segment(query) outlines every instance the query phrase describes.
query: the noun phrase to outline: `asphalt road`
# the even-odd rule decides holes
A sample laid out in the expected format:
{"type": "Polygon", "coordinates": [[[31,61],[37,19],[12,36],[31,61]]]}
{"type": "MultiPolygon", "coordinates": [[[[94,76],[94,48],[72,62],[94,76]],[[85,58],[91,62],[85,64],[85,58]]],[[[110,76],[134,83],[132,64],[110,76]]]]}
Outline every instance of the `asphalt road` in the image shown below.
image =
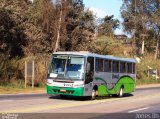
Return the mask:
{"type": "Polygon", "coordinates": [[[17,116],[17,115],[5,115],[8,114],[18,114],[18,117],[19,118],[29,118],[38,119],[43,118],[47,116],[49,118],[53,118],[53,117],[57,119],[64,118],[71,118],[82,119],[87,118],[87,119],[91,118],[95,119],[99,118],[103,119],[104,118],[119,118],[126,119],[130,118],[145,119],[149,118],[160,119],[160,87],[154,87],[150,88],[144,88],[136,89],[136,91],[132,94],[124,95],[126,96],[122,98],[112,97],[98,97],[95,101],[91,101],[86,98],[69,97],[66,99],[62,99],[58,96],[56,96],[48,97],[47,94],[28,94],[6,95],[0,95],[0,113],[2,113],[1,117],[3,118],[7,116],[17,116]]]}

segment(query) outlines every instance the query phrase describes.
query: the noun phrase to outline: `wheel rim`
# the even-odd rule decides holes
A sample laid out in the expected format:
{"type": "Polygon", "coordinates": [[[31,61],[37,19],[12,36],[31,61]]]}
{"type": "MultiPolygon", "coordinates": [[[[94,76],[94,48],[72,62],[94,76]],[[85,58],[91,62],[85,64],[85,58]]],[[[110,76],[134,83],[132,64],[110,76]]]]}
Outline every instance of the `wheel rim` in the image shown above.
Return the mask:
{"type": "Polygon", "coordinates": [[[124,96],[123,95],[123,88],[121,88],[120,91],[120,97],[124,96]]]}
{"type": "Polygon", "coordinates": [[[94,89],[92,92],[92,99],[95,99],[96,95],[94,94],[96,93],[94,89]]]}

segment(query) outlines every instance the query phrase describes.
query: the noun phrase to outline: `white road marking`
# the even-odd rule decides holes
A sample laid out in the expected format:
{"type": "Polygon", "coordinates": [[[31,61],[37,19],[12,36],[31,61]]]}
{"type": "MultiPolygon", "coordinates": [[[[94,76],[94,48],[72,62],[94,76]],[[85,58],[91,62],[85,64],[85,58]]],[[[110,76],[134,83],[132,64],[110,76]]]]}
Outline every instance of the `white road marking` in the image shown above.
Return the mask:
{"type": "Polygon", "coordinates": [[[13,102],[15,100],[0,100],[0,104],[2,102],[13,102]]]}
{"type": "Polygon", "coordinates": [[[146,108],[141,108],[134,110],[128,111],[128,113],[131,113],[143,110],[149,109],[151,107],[144,107],[146,108]]]}

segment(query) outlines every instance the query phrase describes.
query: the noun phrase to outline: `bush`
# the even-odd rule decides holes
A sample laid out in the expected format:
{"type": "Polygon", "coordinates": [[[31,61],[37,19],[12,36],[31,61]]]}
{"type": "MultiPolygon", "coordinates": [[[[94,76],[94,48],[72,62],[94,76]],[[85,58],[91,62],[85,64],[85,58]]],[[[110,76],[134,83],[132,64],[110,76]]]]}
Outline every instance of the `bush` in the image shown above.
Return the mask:
{"type": "MultiPolygon", "coordinates": [[[[18,58],[10,59],[4,58],[0,58],[0,85],[6,85],[10,84],[10,85],[14,84],[14,82],[18,83],[22,85],[22,84],[24,85],[25,84],[21,82],[24,82],[25,76],[24,71],[25,73],[25,61],[30,61],[34,60],[35,62],[35,84],[41,86],[43,86],[47,77],[48,61],[49,63],[48,56],[44,56],[42,55],[40,56],[29,56],[25,58],[18,58]]],[[[28,80],[30,80],[29,78],[28,80]]]]}
{"type": "Polygon", "coordinates": [[[156,69],[160,70],[160,60],[159,59],[155,60],[154,57],[154,55],[152,54],[146,54],[142,59],[141,57],[141,62],[139,63],[137,63],[137,79],[139,80],[143,80],[143,81],[147,80],[151,80],[155,78],[151,76],[149,78],[148,75],[148,70],[149,68],[156,69]]]}
{"type": "Polygon", "coordinates": [[[22,79],[23,77],[22,71],[23,67],[21,66],[23,66],[21,62],[23,62],[21,59],[17,58],[13,59],[9,59],[1,57],[0,60],[1,64],[0,62],[0,84],[5,83],[10,83],[10,81],[15,79],[16,80],[17,78],[22,79]]]}

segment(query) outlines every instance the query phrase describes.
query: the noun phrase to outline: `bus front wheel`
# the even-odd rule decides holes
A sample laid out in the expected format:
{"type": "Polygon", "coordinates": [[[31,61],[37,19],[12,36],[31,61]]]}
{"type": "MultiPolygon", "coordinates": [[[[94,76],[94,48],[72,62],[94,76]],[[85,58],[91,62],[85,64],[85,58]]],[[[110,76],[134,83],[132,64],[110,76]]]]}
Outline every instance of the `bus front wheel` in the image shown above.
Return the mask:
{"type": "Polygon", "coordinates": [[[90,97],[91,100],[95,100],[96,96],[96,91],[97,90],[93,89],[90,97]]]}
{"type": "Polygon", "coordinates": [[[69,96],[66,95],[60,95],[60,98],[65,99],[69,96]]]}

